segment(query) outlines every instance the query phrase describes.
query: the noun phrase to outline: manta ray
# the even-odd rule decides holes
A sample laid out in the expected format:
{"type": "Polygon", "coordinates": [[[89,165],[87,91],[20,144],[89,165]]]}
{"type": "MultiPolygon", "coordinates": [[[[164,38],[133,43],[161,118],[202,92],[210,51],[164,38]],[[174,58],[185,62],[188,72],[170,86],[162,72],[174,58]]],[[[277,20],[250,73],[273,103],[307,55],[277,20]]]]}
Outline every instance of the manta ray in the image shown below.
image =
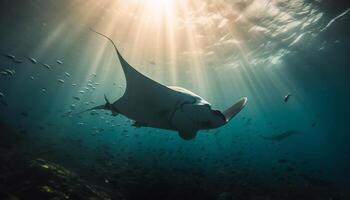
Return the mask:
{"type": "Polygon", "coordinates": [[[112,39],[103,34],[91,29],[94,32],[110,41],[114,48],[118,57],[124,73],[126,81],[126,88],[124,94],[119,99],[112,103],[104,96],[106,103],[82,112],[85,112],[90,110],[103,109],[111,111],[113,116],[120,114],[130,119],[134,120],[133,126],[140,127],[150,127],[163,129],[177,131],[180,137],[186,140],[195,138],[199,130],[205,130],[218,128],[226,124],[238,113],[243,109],[247,102],[247,98],[243,97],[236,103],[223,112],[213,109],[208,102],[198,95],[184,88],[175,86],[166,86],[159,83],[142,74],[129,64],[123,57],[112,39]]]}

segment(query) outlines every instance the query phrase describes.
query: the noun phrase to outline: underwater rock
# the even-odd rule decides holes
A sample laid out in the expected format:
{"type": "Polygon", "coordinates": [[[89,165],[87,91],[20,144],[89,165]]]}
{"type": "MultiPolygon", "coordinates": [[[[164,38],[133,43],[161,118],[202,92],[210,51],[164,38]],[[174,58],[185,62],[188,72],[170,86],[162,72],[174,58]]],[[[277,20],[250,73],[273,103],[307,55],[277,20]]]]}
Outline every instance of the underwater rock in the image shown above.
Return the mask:
{"type": "MultiPolygon", "coordinates": [[[[0,122],[0,149],[7,149],[12,148],[17,144],[20,139],[20,136],[18,132],[10,126],[7,124],[1,121],[0,122]]],[[[2,156],[1,154],[0,152],[0,156],[2,156]]]]}
{"type": "Polygon", "coordinates": [[[108,191],[103,188],[93,185],[88,184],[87,182],[81,179],[74,173],[60,166],[42,159],[38,159],[29,161],[22,160],[10,161],[7,167],[1,171],[1,175],[6,179],[6,184],[0,184],[2,196],[12,197],[12,199],[19,199],[23,200],[30,199],[75,199],[79,200],[92,199],[108,200],[112,198],[108,195],[108,191]]]}

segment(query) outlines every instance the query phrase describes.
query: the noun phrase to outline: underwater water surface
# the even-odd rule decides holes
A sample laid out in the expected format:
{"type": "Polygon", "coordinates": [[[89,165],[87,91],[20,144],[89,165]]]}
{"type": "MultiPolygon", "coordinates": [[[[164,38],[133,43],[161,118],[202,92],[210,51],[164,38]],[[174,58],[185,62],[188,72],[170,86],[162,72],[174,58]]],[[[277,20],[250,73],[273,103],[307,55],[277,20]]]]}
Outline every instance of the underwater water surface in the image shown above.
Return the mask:
{"type": "MultiPolygon", "coordinates": [[[[134,0],[127,1],[106,0],[0,0],[0,12],[0,199],[232,199],[350,199],[350,132],[349,128],[350,98],[350,3],[346,1],[306,0],[134,0]],[[183,140],[177,132],[149,127],[137,127],[132,120],[120,114],[115,116],[108,110],[81,111],[105,104],[104,94],[112,103],[123,95],[127,85],[122,67],[111,43],[90,30],[91,28],[111,37],[115,42],[124,58],[138,71],[163,85],[183,87],[201,96],[217,110],[225,110],[243,96],[248,98],[247,105],[227,124],[216,129],[201,130],[193,140],[183,140]]],[[[165,103],[152,99],[158,104],[165,103]]]]}

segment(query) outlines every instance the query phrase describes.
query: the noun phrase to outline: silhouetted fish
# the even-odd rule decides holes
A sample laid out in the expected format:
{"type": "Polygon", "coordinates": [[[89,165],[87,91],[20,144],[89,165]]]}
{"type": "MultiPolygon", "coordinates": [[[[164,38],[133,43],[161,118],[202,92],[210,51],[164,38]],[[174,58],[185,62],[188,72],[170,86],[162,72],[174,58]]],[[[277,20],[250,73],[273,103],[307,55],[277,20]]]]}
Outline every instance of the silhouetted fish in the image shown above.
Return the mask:
{"type": "Polygon", "coordinates": [[[292,95],[288,93],[284,98],[284,102],[288,102],[288,101],[291,96],[292,95]]]}
{"type": "Polygon", "coordinates": [[[266,140],[277,141],[279,142],[287,138],[292,135],[300,134],[300,132],[294,131],[286,131],[282,133],[277,135],[269,136],[271,137],[261,136],[261,137],[266,140]]]}

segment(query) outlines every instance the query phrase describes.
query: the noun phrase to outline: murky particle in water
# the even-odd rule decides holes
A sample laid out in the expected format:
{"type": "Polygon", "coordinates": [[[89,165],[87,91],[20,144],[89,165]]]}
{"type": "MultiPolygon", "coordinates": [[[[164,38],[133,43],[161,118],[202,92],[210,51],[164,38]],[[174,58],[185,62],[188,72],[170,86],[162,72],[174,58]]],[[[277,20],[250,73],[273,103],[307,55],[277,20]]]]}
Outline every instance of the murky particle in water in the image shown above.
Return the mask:
{"type": "Polygon", "coordinates": [[[97,82],[93,84],[96,85],[96,86],[101,84],[97,82]]]}
{"type": "Polygon", "coordinates": [[[79,122],[76,124],[80,125],[84,125],[84,123],[83,122],[79,122]]]}
{"type": "Polygon", "coordinates": [[[89,105],[89,102],[84,102],[85,105],[89,105]]]}
{"type": "Polygon", "coordinates": [[[30,79],[33,80],[35,79],[34,76],[30,76],[30,79]]]}
{"type": "Polygon", "coordinates": [[[105,183],[108,184],[109,182],[109,180],[105,179],[105,183]]]}

